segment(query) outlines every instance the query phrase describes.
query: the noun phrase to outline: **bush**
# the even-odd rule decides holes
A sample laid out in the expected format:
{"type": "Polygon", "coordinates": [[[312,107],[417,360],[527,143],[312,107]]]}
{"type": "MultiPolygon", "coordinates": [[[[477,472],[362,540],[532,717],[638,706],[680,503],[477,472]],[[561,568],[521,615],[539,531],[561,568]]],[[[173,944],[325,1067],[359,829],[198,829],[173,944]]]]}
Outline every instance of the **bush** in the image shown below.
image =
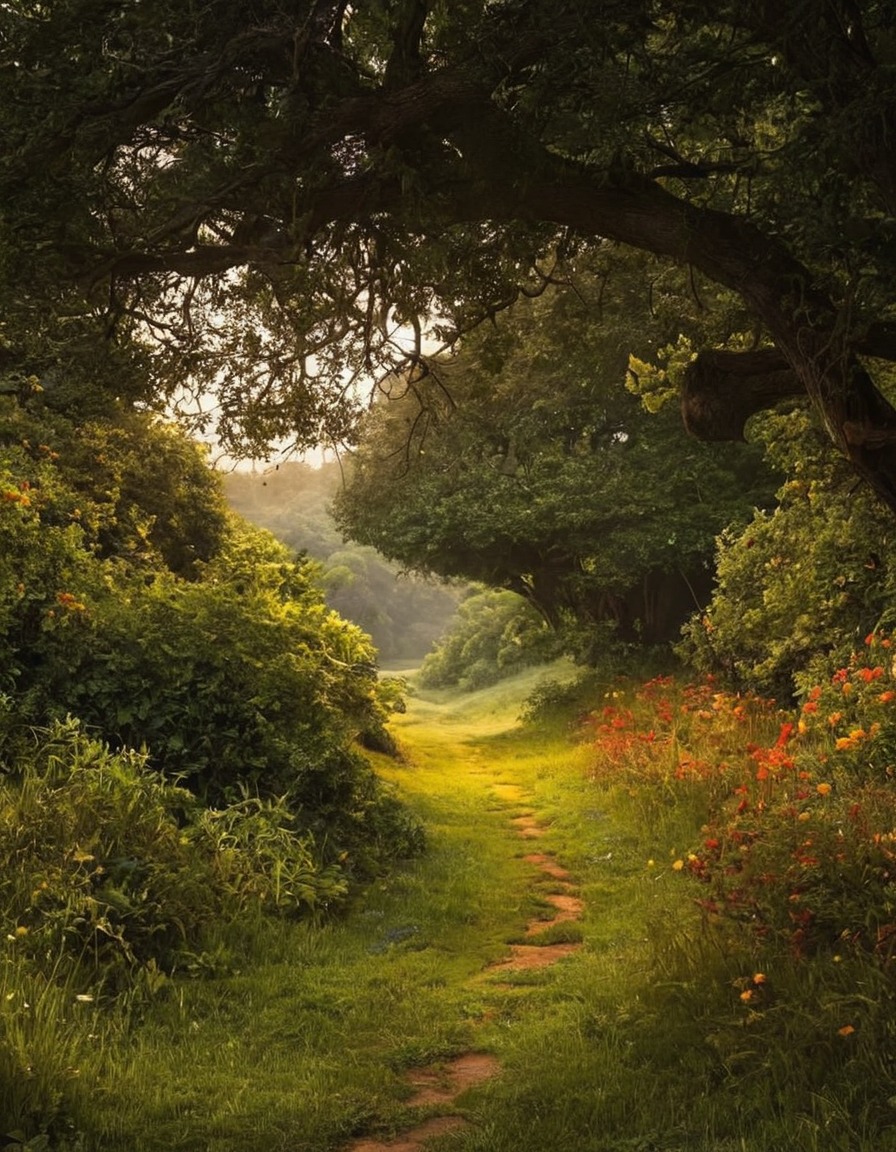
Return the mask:
{"type": "Polygon", "coordinates": [[[87,735],[75,720],[50,729],[17,777],[8,776],[0,792],[0,901],[10,935],[34,958],[69,956],[90,979],[112,986],[129,981],[134,968],[150,965],[168,973],[178,966],[180,955],[199,949],[207,925],[261,908],[299,915],[315,914],[344,898],[347,886],[341,867],[322,864],[314,841],[282,801],[247,798],[222,810],[208,810],[189,792],[148,767],[146,756],[130,751],[113,752],[87,735]]]}
{"type": "Polygon", "coordinates": [[[559,641],[535,610],[515,593],[487,591],[472,595],[460,605],[454,624],[421,666],[420,683],[429,687],[459,686],[466,691],[486,686],[527,666],[551,661],[560,654],[559,641]]]}
{"type": "Polygon", "coordinates": [[[708,610],[690,621],[680,653],[700,671],[722,675],[730,685],[787,700],[794,695],[795,680],[823,655],[842,665],[859,639],[889,619],[896,596],[893,518],[867,490],[859,489],[847,465],[827,452],[824,437],[807,412],[797,410],[782,414],[765,414],[755,427],[766,443],[770,461],[787,476],[773,513],[758,512],[745,531],[722,534],[717,555],[717,587],[708,610]]]}

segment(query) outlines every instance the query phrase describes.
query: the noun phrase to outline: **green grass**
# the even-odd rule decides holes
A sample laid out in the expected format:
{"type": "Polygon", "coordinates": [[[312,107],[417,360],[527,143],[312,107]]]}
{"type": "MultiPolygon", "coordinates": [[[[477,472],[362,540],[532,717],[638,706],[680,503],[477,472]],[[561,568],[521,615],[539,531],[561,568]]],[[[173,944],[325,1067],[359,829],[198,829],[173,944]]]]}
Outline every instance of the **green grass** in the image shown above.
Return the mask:
{"type": "Polygon", "coordinates": [[[439,1147],[458,1152],[880,1152],[896,1149],[888,1105],[868,1085],[891,1074],[887,1055],[869,1050],[857,1064],[825,1040],[842,1007],[875,992],[844,964],[833,977],[811,967],[770,973],[781,999],[753,1022],[738,998],[752,961],[729,941],[703,932],[693,893],[668,866],[695,836],[697,815],[665,804],[644,807],[628,787],[596,787],[589,778],[590,749],[571,740],[567,720],[524,728],[516,722],[522,700],[545,674],[533,671],[475,694],[417,693],[394,727],[406,759],[375,761],[428,827],[429,851],[365,891],[341,921],[319,928],[304,924],[246,922],[241,939],[221,941],[233,969],[222,976],[164,982],[128,1042],[111,1046],[86,1095],[80,1152],[331,1152],[359,1133],[398,1134],[413,1118],[405,1072],[473,1048],[495,1053],[505,1072],[457,1101],[472,1126],[444,1138],[439,1147]],[[557,853],[586,903],[583,920],[546,929],[547,939],[581,939],[583,948],[549,970],[488,974],[532,918],[550,913],[543,896],[558,886],[522,858],[530,851],[557,853]],[[542,840],[522,841],[508,821],[525,810],[549,828],[542,840]]]}

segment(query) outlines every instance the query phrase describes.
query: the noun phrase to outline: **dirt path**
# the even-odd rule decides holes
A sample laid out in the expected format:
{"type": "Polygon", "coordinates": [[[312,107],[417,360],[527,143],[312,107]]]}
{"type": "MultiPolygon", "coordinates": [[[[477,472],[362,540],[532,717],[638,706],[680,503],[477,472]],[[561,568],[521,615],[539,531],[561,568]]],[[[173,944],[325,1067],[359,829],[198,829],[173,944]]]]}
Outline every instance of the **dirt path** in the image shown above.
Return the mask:
{"type": "MultiPolygon", "coordinates": [[[[467,1090],[501,1074],[500,1062],[489,1053],[471,1050],[436,1066],[411,1069],[406,1076],[407,1084],[416,1090],[405,1103],[408,1108],[427,1109],[427,1116],[390,1140],[359,1138],[346,1146],[346,1152],[422,1152],[430,1140],[468,1126],[468,1122],[458,1110],[457,1102],[467,1090]]],[[[509,957],[489,965],[474,980],[501,984],[500,975],[548,967],[575,952],[582,945],[571,942],[538,941],[556,925],[580,920],[584,906],[569,872],[548,852],[530,851],[522,858],[533,867],[533,882],[549,878],[552,890],[541,897],[554,909],[553,916],[533,918],[525,927],[524,936],[533,942],[509,944],[509,957]]],[[[517,784],[495,783],[489,786],[495,799],[516,813],[509,820],[521,842],[537,841],[548,831],[525,806],[529,798],[517,784]]]]}

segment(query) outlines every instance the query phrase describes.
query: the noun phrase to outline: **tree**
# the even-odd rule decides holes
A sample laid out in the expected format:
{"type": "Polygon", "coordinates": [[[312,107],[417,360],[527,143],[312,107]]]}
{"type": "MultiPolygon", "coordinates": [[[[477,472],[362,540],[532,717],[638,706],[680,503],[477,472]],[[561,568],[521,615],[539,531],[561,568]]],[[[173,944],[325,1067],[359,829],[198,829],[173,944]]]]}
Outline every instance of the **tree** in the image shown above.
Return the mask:
{"type": "Polygon", "coordinates": [[[361,440],[334,508],[345,533],[413,569],[518,592],[554,627],[564,629],[570,650],[587,655],[606,638],[608,623],[619,640],[658,643],[675,638],[682,623],[708,596],[715,536],[732,521],[747,522],[756,504],[771,500],[771,486],[758,452],[746,446],[733,453],[689,438],[668,406],[653,414],[623,385],[633,339],[655,351],[667,334],[690,326],[689,318],[676,313],[672,326],[661,308],[652,313],[638,293],[639,261],[616,269],[613,287],[599,312],[594,299],[550,289],[534,300],[522,300],[498,317],[489,331],[470,335],[456,358],[435,363],[426,381],[394,380],[391,399],[380,399],[362,427],[361,440]]]}
{"type": "Polygon", "coordinates": [[[286,7],[273,0],[94,4],[93,0],[12,1],[3,8],[4,66],[0,71],[2,286],[9,370],[48,373],[70,343],[83,352],[95,331],[144,352],[152,332],[153,388],[170,393],[188,378],[200,391],[217,383],[223,436],[249,447],[287,433],[300,443],[351,433],[353,380],[405,359],[426,370],[419,336],[424,317],[437,317],[446,339],[559,274],[565,255],[607,238],[675,263],[735,294],[749,315],[749,327],[725,350],[700,349],[685,386],[686,420],[701,436],[737,436],[749,412],[788,392],[809,395],[832,441],[891,509],[896,509],[896,411],[880,390],[874,357],[896,358],[892,299],[896,224],[896,92],[893,63],[896,14],[885,0],[801,0],[797,3],[616,0],[307,0],[286,7]],[[411,347],[395,334],[401,324],[418,334],[411,347]]]}

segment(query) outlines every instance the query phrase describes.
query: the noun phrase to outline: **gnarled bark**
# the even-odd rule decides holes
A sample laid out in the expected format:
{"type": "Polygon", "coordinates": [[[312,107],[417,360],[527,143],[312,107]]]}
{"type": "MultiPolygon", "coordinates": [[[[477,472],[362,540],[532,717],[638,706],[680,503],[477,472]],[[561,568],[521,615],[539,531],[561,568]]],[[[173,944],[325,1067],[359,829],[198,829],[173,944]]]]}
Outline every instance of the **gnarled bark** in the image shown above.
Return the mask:
{"type": "Polygon", "coordinates": [[[714,350],[700,353],[687,368],[681,394],[681,409],[685,426],[692,435],[707,441],[728,441],[743,440],[746,421],[757,412],[773,405],[779,400],[804,393],[804,389],[787,360],[777,349],[762,349],[749,352],[714,350]]]}

